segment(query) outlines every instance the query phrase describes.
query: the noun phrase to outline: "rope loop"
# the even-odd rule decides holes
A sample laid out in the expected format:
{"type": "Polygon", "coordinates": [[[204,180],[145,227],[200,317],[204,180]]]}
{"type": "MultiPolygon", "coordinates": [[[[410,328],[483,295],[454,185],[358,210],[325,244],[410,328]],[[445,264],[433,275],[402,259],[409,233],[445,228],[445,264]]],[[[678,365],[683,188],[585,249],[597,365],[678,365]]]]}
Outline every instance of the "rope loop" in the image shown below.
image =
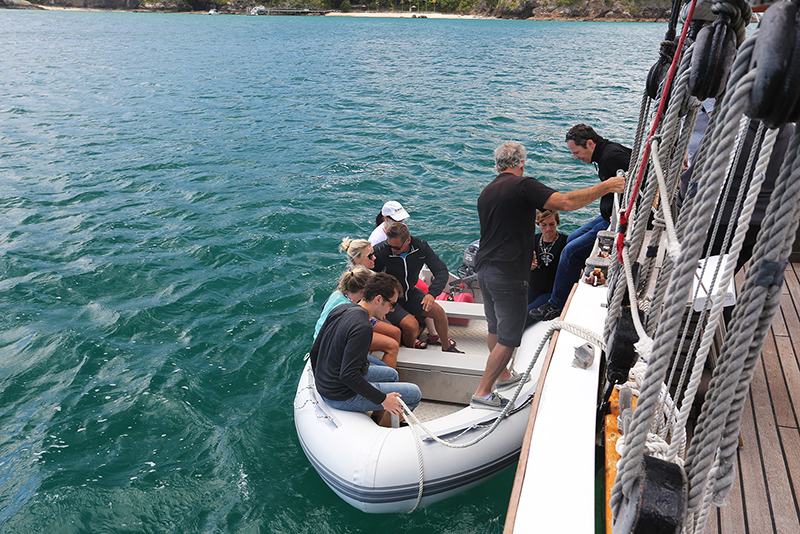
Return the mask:
{"type": "Polygon", "coordinates": [[[663,40],[660,45],[659,58],[652,66],[648,74],[646,82],[646,93],[652,99],[656,99],[658,95],[661,84],[668,71],[677,50],[677,42],[670,40],[663,40]]]}

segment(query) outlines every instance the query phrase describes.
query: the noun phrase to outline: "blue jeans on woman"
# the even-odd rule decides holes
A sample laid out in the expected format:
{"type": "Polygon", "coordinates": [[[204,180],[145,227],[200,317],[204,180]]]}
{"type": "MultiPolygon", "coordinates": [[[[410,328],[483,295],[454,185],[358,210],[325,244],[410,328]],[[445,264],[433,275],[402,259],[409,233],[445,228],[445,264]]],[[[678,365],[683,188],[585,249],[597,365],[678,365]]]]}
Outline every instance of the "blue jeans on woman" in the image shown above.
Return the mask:
{"type": "Polygon", "coordinates": [[[562,251],[551,296],[549,300],[550,304],[559,309],[564,307],[573,285],[579,280],[586,261],[591,253],[598,232],[606,230],[610,223],[601,216],[599,216],[570,234],[568,238],[567,243],[562,251]]]}
{"type": "MultiPolygon", "coordinates": [[[[396,370],[384,364],[376,365],[371,363],[365,378],[377,389],[385,393],[396,392],[400,393],[402,399],[412,411],[421,402],[421,392],[418,386],[412,383],[398,382],[399,378],[396,370]]],[[[376,404],[360,395],[356,395],[343,401],[325,400],[328,405],[333,408],[347,411],[362,412],[384,410],[382,405],[376,404]]]]}
{"type": "Polygon", "coordinates": [[[530,304],[528,306],[526,313],[525,327],[526,329],[530,326],[538,321],[534,320],[530,315],[531,311],[538,308],[549,300],[551,294],[547,293],[533,294],[529,290],[528,295],[530,304]]]}

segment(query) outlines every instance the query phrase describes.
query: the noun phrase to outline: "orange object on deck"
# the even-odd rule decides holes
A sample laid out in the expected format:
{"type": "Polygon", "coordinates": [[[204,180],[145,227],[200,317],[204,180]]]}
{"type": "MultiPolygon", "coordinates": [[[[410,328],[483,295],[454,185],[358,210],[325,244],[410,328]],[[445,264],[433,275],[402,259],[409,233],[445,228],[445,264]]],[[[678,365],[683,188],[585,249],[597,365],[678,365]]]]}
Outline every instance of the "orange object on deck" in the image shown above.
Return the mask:
{"type": "MultiPolygon", "coordinates": [[[[612,534],[612,515],[610,504],[611,493],[614,485],[617,472],[617,465],[621,456],[617,453],[616,446],[617,441],[621,434],[618,425],[618,416],[620,415],[619,400],[619,390],[615,387],[612,393],[608,404],[610,413],[605,416],[605,437],[604,441],[605,447],[605,516],[606,530],[607,534],[612,534]]],[[[633,396],[633,407],[635,410],[637,398],[633,396]]]]}

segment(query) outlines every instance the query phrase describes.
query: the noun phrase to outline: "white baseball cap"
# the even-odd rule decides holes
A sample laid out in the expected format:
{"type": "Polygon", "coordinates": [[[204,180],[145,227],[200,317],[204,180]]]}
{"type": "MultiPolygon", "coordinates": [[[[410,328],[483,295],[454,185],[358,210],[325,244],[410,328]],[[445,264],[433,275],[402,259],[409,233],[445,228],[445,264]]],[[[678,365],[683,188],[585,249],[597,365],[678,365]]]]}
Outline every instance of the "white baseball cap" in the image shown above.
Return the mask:
{"type": "Polygon", "coordinates": [[[383,206],[381,212],[383,216],[389,217],[396,221],[402,221],[410,217],[409,215],[399,202],[395,201],[387,201],[383,206]]]}

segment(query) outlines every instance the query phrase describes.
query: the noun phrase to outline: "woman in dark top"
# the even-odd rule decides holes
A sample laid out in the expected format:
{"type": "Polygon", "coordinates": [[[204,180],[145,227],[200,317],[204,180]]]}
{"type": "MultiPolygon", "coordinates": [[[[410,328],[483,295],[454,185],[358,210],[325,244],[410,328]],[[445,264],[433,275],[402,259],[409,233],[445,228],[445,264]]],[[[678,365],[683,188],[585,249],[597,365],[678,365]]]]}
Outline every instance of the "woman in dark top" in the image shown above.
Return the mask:
{"type": "MultiPolygon", "coordinates": [[[[541,232],[536,235],[533,260],[530,271],[528,295],[528,311],[538,308],[548,300],[552,291],[561,253],[567,241],[567,235],[558,232],[557,226],[560,222],[559,212],[551,210],[537,211],[536,223],[541,232]]],[[[526,327],[536,322],[526,313],[526,327]]]]}

